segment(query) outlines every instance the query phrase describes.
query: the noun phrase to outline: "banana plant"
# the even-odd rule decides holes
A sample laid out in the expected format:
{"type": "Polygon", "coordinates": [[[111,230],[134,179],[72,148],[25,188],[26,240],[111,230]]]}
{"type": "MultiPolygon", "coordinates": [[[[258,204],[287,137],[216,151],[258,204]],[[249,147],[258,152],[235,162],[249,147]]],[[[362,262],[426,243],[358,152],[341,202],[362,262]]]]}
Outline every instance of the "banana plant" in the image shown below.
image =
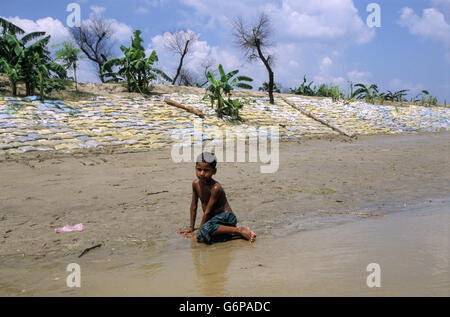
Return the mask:
{"type": "Polygon", "coordinates": [[[227,115],[232,116],[230,117],[234,120],[238,120],[239,118],[239,111],[243,108],[243,104],[240,100],[236,99],[233,100],[229,99],[224,101],[225,105],[224,114],[227,115]]]}
{"type": "Polygon", "coordinates": [[[0,18],[0,26],[2,29],[2,35],[5,36],[8,34],[14,35],[23,34],[25,33],[25,31],[19,27],[12,23],[8,21],[1,17],[0,18]]]}
{"type": "Polygon", "coordinates": [[[226,74],[221,63],[218,67],[220,79],[216,79],[212,72],[208,72],[207,75],[210,85],[206,90],[206,95],[204,96],[210,98],[212,107],[216,106],[217,113],[219,118],[222,118],[224,114],[234,114],[233,117],[237,119],[239,111],[242,107],[238,107],[236,103],[230,99],[232,90],[236,87],[246,89],[252,89],[253,87],[245,82],[251,82],[254,80],[247,76],[236,76],[239,72],[239,70],[235,70],[226,74]],[[223,95],[228,99],[226,101],[223,95]]]}
{"type": "Polygon", "coordinates": [[[35,87],[48,80],[50,76],[50,71],[55,72],[59,76],[65,76],[65,72],[62,72],[60,68],[55,65],[51,65],[52,61],[50,57],[50,54],[46,48],[50,39],[50,36],[42,38],[47,33],[43,32],[34,32],[27,34],[20,28],[0,17],[0,25],[2,29],[2,36],[0,38],[0,71],[6,73],[10,82],[11,90],[13,95],[17,95],[17,82],[25,82],[27,95],[31,95],[35,87]],[[49,71],[49,72],[41,72],[43,64],[49,71]],[[19,39],[16,35],[24,35],[19,39]],[[29,44],[32,40],[38,40],[33,43],[29,44]]]}
{"type": "Polygon", "coordinates": [[[419,103],[423,106],[429,105],[427,106],[437,105],[437,99],[436,97],[431,95],[429,91],[425,90],[421,90],[423,91],[417,95],[414,99],[414,102],[421,102],[419,103]]]}
{"type": "Polygon", "coordinates": [[[401,102],[405,101],[404,100],[404,97],[408,94],[406,93],[410,90],[402,90],[395,92],[393,95],[393,97],[394,101],[401,102]]]}
{"type": "Polygon", "coordinates": [[[358,83],[353,87],[360,87],[353,93],[352,98],[360,99],[364,99],[368,102],[369,102],[373,103],[378,94],[378,86],[374,84],[373,84],[368,87],[362,83],[358,83]]]}
{"type": "Polygon", "coordinates": [[[122,80],[127,82],[127,88],[129,92],[138,90],[142,95],[144,90],[148,87],[150,81],[155,79],[159,76],[168,81],[172,80],[161,70],[153,67],[154,63],[159,60],[155,50],[147,58],[142,43],[141,30],[136,30],[132,39],[130,47],[121,46],[121,49],[125,57],[109,59],[103,66],[103,70],[106,72],[104,76],[112,77],[116,81],[122,80]],[[113,67],[120,67],[116,72],[113,71],[113,67]]]}
{"type": "Polygon", "coordinates": [[[307,86],[306,84],[307,82],[306,75],[305,73],[302,84],[296,89],[291,89],[291,93],[293,93],[299,95],[310,96],[314,96],[315,94],[314,90],[310,87],[313,83],[313,81],[311,81],[307,86]]]}
{"type": "Polygon", "coordinates": [[[67,74],[66,70],[63,66],[56,63],[48,59],[45,55],[43,56],[36,52],[35,51],[32,57],[35,65],[35,72],[38,78],[40,95],[40,99],[43,100],[45,99],[45,93],[50,92],[52,86],[49,83],[52,73],[54,73],[61,78],[65,78],[67,74]]]}
{"type": "Polygon", "coordinates": [[[22,48],[20,43],[16,36],[11,34],[7,34],[0,38],[0,72],[5,73],[8,78],[13,96],[17,96],[17,84],[20,79],[20,65],[19,61],[22,53],[22,48]]]}
{"type": "MultiPolygon", "coordinates": [[[[262,91],[267,92],[269,91],[269,84],[268,82],[264,82],[261,87],[259,87],[258,91],[262,91]]],[[[280,87],[279,89],[280,84],[274,83],[273,92],[279,93],[281,92],[280,87]]]]}
{"type": "Polygon", "coordinates": [[[17,84],[20,78],[20,65],[17,63],[8,63],[5,58],[1,58],[0,61],[0,65],[3,73],[5,73],[10,83],[10,86],[13,97],[17,95],[17,84]]]}
{"type": "Polygon", "coordinates": [[[25,39],[21,39],[23,50],[19,60],[21,67],[21,80],[25,81],[26,93],[28,95],[33,95],[36,87],[42,88],[44,81],[49,80],[51,76],[50,70],[55,70],[60,78],[65,78],[66,72],[62,67],[58,67],[52,60],[50,56],[50,52],[47,50],[47,46],[50,40],[50,36],[41,39],[28,46],[24,46],[27,42],[42,35],[42,31],[40,34],[31,34],[25,39]],[[49,67],[50,63],[54,63],[53,67],[49,67]]]}

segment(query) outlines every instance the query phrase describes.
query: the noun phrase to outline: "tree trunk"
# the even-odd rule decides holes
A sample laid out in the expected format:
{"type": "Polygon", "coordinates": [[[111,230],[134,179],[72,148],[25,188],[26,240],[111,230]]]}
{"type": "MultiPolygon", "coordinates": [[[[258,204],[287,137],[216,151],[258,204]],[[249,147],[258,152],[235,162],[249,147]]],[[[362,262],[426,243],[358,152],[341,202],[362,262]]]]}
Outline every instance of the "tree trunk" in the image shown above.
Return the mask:
{"type": "Polygon", "coordinates": [[[274,86],[274,74],[272,70],[270,69],[268,69],[269,75],[269,93],[270,103],[273,104],[274,104],[274,98],[273,94],[274,86]]]}
{"type": "Polygon", "coordinates": [[[17,95],[17,85],[15,81],[10,80],[10,84],[12,92],[12,94],[15,98],[17,95]]]}
{"type": "Polygon", "coordinates": [[[98,63],[99,71],[99,77],[102,83],[106,83],[105,82],[104,76],[102,68],[103,67],[103,63],[97,62],[98,63]]]}
{"type": "Polygon", "coordinates": [[[76,67],[74,64],[74,76],[76,88],[77,93],[78,92],[77,83],[77,78],[76,67]]]}
{"type": "Polygon", "coordinates": [[[258,39],[256,42],[256,46],[258,54],[261,60],[265,66],[269,74],[269,88],[268,86],[269,91],[268,91],[271,105],[272,104],[274,104],[273,90],[274,86],[274,74],[269,63],[268,59],[265,58],[261,50],[260,43],[260,42],[258,39]]]}
{"type": "Polygon", "coordinates": [[[128,73],[127,76],[127,86],[128,92],[132,92],[131,83],[130,75],[128,73]]]}
{"type": "Polygon", "coordinates": [[[204,114],[200,111],[188,106],[186,106],[168,98],[165,98],[164,101],[165,102],[170,105],[183,109],[198,116],[202,118],[204,118],[204,114]]]}
{"type": "Polygon", "coordinates": [[[340,133],[351,138],[355,138],[357,135],[354,133],[346,130],[346,129],[338,127],[333,124],[327,120],[319,117],[312,113],[293,103],[289,101],[285,98],[281,97],[282,100],[289,105],[294,108],[298,110],[304,115],[309,117],[323,124],[340,133]]]}
{"type": "Polygon", "coordinates": [[[172,85],[175,85],[177,79],[181,71],[181,70],[183,63],[184,57],[185,57],[187,53],[188,47],[190,40],[187,40],[184,50],[181,57],[179,65],[177,69],[176,75],[173,80],[172,83],[172,85]]]}
{"type": "Polygon", "coordinates": [[[29,96],[31,95],[31,84],[30,82],[26,82],[25,84],[26,88],[26,95],[29,96]]]}
{"type": "Polygon", "coordinates": [[[44,100],[44,78],[42,72],[39,72],[39,76],[40,92],[40,99],[42,103],[44,100]]]}

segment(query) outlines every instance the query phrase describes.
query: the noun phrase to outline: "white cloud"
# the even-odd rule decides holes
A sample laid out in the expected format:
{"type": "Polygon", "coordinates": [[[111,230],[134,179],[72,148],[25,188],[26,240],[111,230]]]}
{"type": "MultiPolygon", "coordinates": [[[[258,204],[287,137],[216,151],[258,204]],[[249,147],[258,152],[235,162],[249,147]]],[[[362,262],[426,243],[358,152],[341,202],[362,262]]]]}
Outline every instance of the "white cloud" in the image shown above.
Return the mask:
{"type": "Polygon", "coordinates": [[[133,28],[130,26],[124,23],[118,22],[117,20],[113,19],[107,19],[111,24],[111,26],[114,30],[113,39],[114,40],[118,41],[120,43],[125,42],[130,40],[133,34],[133,28]]]}
{"type": "MultiPolygon", "coordinates": [[[[293,87],[299,85],[306,73],[308,81],[314,79],[316,83],[332,83],[341,85],[345,84],[345,80],[341,73],[345,74],[345,56],[343,52],[348,46],[365,44],[371,41],[375,35],[375,29],[367,27],[354,5],[353,0],[329,0],[325,1],[305,0],[281,0],[277,1],[259,0],[238,1],[234,0],[211,0],[207,1],[197,0],[180,0],[182,4],[194,9],[194,13],[187,16],[186,24],[193,25],[203,28],[213,28],[217,30],[224,30],[220,34],[222,41],[231,43],[230,31],[232,26],[232,19],[241,15],[246,20],[256,18],[259,12],[266,12],[271,20],[274,31],[273,38],[274,46],[272,50],[275,56],[274,68],[276,81],[281,83],[286,87],[293,87]]],[[[232,56],[240,62],[243,67],[242,71],[253,75],[259,84],[268,79],[267,72],[263,64],[259,61],[244,65],[245,61],[242,57],[242,51],[235,47],[229,47],[226,51],[228,56],[232,56]]]]}
{"type": "MultiPolygon", "coordinates": [[[[226,1],[220,0],[181,0],[182,3],[195,9],[196,14],[207,18],[210,25],[225,28],[230,28],[231,19],[245,12],[255,13],[264,11],[271,17],[278,39],[291,40],[313,40],[322,42],[335,41],[355,42],[359,44],[363,44],[371,41],[375,34],[375,30],[367,27],[359,15],[352,0],[330,0],[326,1],[306,0],[301,1],[295,0],[283,0],[276,5],[271,1],[259,1],[254,0],[244,1],[230,0],[226,1]]],[[[203,20],[197,23],[204,23],[203,20]]]]}
{"type": "MultiPolygon", "coordinates": [[[[133,34],[133,28],[130,26],[124,23],[122,23],[114,19],[104,18],[103,18],[107,24],[109,24],[112,30],[112,36],[111,40],[120,43],[128,42],[130,41],[133,34]]],[[[88,25],[92,22],[95,17],[91,15],[90,19],[86,20],[83,21],[82,24],[86,24],[88,25]]]]}
{"type": "Polygon", "coordinates": [[[431,40],[444,46],[444,59],[447,64],[450,64],[450,0],[435,0],[431,2],[443,10],[445,14],[434,8],[430,8],[424,9],[421,17],[415,14],[414,10],[408,7],[402,8],[400,17],[397,22],[400,26],[408,28],[409,32],[413,35],[419,36],[425,39],[431,40]]]}
{"type": "Polygon", "coordinates": [[[269,3],[266,7],[274,21],[274,24],[278,31],[291,39],[298,40],[314,40],[322,42],[341,40],[339,41],[353,41],[359,44],[363,44],[371,41],[375,34],[375,30],[367,27],[359,15],[357,10],[354,5],[352,0],[335,0],[323,1],[307,0],[303,1],[291,0],[283,0],[281,7],[269,3]]]}
{"type": "Polygon", "coordinates": [[[90,5],[90,8],[94,14],[99,15],[100,15],[106,11],[106,8],[104,7],[92,5],[91,7],[90,5]]]}
{"type": "MultiPolygon", "coordinates": [[[[49,17],[39,19],[35,21],[27,19],[23,19],[17,16],[15,17],[4,17],[4,18],[20,27],[27,33],[39,31],[44,31],[51,36],[49,45],[59,44],[65,41],[71,41],[72,39],[69,29],[59,20],[49,17]]],[[[114,19],[107,19],[113,29],[114,34],[112,40],[116,41],[120,43],[130,40],[132,35],[132,28],[129,26],[114,19]]],[[[98,82],[95,65],[91,63],[87,58],[80,61],[78,69],[78,77],[79,81],[90,82],[98,82]]],[[[89,19],[82,22],[85,23],[89,23],[89,19]]]]}
{"type": "Polygon", "coordinates": [[[356,70],[354,70],[347,73],[347,78],[352,82],[356,84],[357,83],[369,84],[372,77],[372,74],[369,72],[360,71],[356,70]]]}
{"type": "Polygon", "coordinates": [[[322,73],[327,72],[327,71],[333,63],[333,61],[328,57],[324,57],[321,61],[319,66],[321,74],[322,73]]]}
{"type": "MultiPolygon", "coordinates": [[[[186,57],[184,63],[184,67],[196,71],[201,71],[203,66],[202,64],[208,59],[212,59],[218,63],[222,63],[226,71],[242,67],[242,62],[233,50],[228,48],[211,46],[205,41],[200,40],[200,35],[189,29],[185,32],[193,34],[197,40],[192,44],[190,53],[186,57]]],[[[165,43],[170,35],[169,31],[164,33],[154,36],[148,46],[146,51],[147,55],[151,53],[152,50],[156,50],[159,58],[159,63],[169,76],[174,74],[179,62],[179,57],[171,52],[166,48],[165,43]]]]}
{"type": "Polygon", "coordinates": [[[424,10],[422,17],[415,14],[413,9],[406,7],[402,8],[400,17],[397,23],[403,27],[407,27],[410,33],[414,35],[418,35],[423,37],[429,39],[448,45],[450,44],[450,24],[447,23],[442,13],[434,8],[428,8],[424,10]]]}
{"type": "Polygon", "coordinates": [[[51,45],[63,42],[64,41],[70,40],[71,37],[68,28],[65,27],[62,22],[57,19],[54,19],[50,17],[39,19],[35,21],[27,19],[23,19],[17,16],[13,17],[4,18],[7,20],[23,29],[27,33],[41,31],[45,32],[49,35],[51,35],[50,44],[51,45]]]}
{"type": "Polygon", "coordinates": [[[446,18],[447,23],[450,23],[450,1],[448,0],[431,0],[432,7],[435,8],[444,14],[445,20],[446,18]]]}

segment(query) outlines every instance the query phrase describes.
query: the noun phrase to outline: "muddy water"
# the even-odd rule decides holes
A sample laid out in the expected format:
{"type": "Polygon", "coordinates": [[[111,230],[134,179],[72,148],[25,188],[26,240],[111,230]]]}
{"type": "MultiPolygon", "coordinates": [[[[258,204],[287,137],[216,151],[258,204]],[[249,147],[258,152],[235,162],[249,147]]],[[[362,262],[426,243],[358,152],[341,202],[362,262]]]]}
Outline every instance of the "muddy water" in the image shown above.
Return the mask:
{"type": "Polygon", "coordinates": [[[449,225],[450,197],[443,199],[426,200],[413,206],[385,207],[385,217],[356,218],[351,221],[336,221],[294,233],[260,236],[254,246],[242,240],[209,246],[200,245],[192,241],[175,238],[167,241],[127,248],[108,245],[90,252],[81,258],[74,256],[53,259],[1,258],[0,295],[51,296],[449,296],[450,283],[449,262],[449,225]],[[66,266],[70,263],[78,263],[81,268],[81,289],[71,289],[66,286],[66,266]],[[369,263],[378,263],[380,267],[381,288],[368,288],[366,281],[369,274],[366,269],[369,263]]]}

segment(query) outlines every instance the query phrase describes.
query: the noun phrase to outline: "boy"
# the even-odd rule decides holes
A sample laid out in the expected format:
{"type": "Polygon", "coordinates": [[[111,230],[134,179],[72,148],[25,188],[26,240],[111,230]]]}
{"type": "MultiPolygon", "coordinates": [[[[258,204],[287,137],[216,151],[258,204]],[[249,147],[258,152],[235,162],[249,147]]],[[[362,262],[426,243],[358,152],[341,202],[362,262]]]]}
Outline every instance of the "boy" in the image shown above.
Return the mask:
{"type": "Polygon", "coordinates": [[[253,243],[257,235],[247,227],[236,227],[237,220],[227,200],[226,195],[221,185],[211,177],[216,174],[217,161],[214,154],[207,152],[203,152],[197,159],[195,168],[197,179],[193,181],[192,186],[193,192],[190,210],[190,229],[177,231],[180,234],[184,234],[185,238],[192,238],[196,236],[198,242],[204,242],[208,244],[227,241],[235,237],[241,237],[253,243]],[[204,213],[197,235],[194,229],[197,211],[197,206],[198,198],[200,199],[204,213]]]}

